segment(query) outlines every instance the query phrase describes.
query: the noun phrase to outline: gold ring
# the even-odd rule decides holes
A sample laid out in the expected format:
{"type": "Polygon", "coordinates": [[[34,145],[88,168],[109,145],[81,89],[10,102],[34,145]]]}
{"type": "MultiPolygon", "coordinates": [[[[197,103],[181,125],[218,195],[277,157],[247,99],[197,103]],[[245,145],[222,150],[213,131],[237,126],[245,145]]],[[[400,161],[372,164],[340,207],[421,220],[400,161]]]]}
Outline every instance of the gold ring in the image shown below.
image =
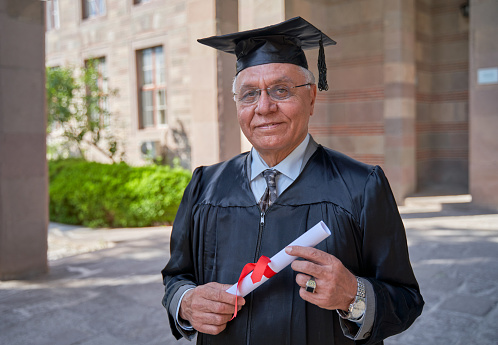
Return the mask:
{"type": "Polygon", "coordinates": [[[309,280],[306,283],[306,291],[308,292],[315,293],[316,287],[316,282],[314,277],[312,275],[309,280]]]}

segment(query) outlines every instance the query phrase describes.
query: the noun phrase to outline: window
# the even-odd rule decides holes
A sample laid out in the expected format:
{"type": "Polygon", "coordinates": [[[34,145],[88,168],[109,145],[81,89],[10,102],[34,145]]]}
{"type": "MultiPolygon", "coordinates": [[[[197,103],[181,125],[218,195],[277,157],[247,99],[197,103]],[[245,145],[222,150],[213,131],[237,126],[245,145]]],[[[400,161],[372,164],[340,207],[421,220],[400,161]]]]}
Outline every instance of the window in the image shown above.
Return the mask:
{"type": "Polygon", "coordinates": [[[60,25],[59,14],[59,1],[57,0],[49,0],[47,1],[46,2],[46,8],[45,6],[46,14],[45,12],[46,18],[46,30],[49,31],[55,29],[59,29],[60,25]]]}
{"type": "Polygon", "coordinates": [[[136,5],[138,4],[150,2],[150,0],[134,0],[134,4],[136,5]]]}
{"type": "Polygon", "coordinates": [[[140,127],[143,128],[159,126],[163,126],[167,124],[166,113],[167,109],[166,100],[165,69],[164,62],[163,47],[160,46],[137,51],[138,71],[138,95],[140,106],[140,127]]]}
{"type": "Polygon", "coordinates": [[[83,0],[82,4],[83,12],[83,19],[92,18],[92,17],[101,16],[106,14],[106,11],[105,0],[83,0]]]}
{"type": "Polygon", "coordinates": [[[109,123],[109,113],[108,94],[109,94],[107,66],[105,57],[101,57],[85,61],[86,68],[91,67],[95,70],[96,74],[93,85],[87,85],[87,96],[88,102],[95,102],[90,105],[90,113],[93,121],[99,121],[108,127],[109,123]]]}

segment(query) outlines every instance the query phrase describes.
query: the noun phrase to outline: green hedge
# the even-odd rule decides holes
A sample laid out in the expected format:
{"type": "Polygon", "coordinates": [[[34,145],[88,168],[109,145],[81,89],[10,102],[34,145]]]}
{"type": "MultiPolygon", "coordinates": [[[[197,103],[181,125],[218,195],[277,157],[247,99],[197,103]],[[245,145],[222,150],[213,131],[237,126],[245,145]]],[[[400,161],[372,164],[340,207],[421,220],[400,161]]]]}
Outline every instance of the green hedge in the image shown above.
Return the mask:
{"type": "Polygon", "coordinates": [[[68,224],[79,224],[91,227],[141,227],[172,223],[180,203],[183,192],[191,177],[191,172],[178,167],[158,166],[132,167],[123,163],[110,165],[73,159],[49,161],[50,195],[50,220],[68,224]]]}

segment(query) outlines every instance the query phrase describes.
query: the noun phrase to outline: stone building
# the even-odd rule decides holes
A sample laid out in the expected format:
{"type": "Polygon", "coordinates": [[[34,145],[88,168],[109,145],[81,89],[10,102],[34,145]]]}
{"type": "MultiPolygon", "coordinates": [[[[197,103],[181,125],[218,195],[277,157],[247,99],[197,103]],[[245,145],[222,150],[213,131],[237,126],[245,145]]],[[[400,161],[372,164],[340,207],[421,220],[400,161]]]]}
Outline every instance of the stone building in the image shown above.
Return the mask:
{"type": "MultiPolygon", "coordinates": [[[[143,164],[142,148],[154,149],[158,153],[166,148],[180,156],[184,165],[191,168],[224,160],[250,147],[238,128],[234,103],[231,96],[231,84],[235,69],[235,58],[197,43],[195,39],[273,24],[297,16],[302,16],[339,43],[325,49],[330,90],[319,94],[309,130],[318,142],[370,164],[380,164],[386,172],[399,203],[410,193],[429,191],[471,193],[475,202],[498,210],[498,142],[497,91],[498,46],[495,39],[498,29],[498,2],[491,0],[444,0],[135,0],[52,0],[47,3],[46,62],[48,66],[83,65],[89,58],[98,58],[108,87],[119,89],[119,96],[109,101],[110,110],[116,115],[110,127],[125,143],[126,159],[131,164],[143,164]]],[[[307,52],[311,70],[316,73],[316,51],[307,52]]],[[[93,159],[103,159],[94,153],[93,159]]]]}

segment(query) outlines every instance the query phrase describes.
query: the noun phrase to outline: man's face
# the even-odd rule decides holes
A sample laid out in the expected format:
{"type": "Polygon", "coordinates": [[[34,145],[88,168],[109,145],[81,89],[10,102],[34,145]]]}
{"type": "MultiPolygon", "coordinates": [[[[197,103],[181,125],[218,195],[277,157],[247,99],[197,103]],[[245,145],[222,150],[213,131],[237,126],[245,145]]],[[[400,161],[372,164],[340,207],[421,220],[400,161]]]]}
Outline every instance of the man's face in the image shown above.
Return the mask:
{"type": "MultiPolygon", "coordinates": [[[[296,148],[304,139],[308,131],[308,124],[310,117],[313,113],[316,94],[316,86],[312,85],[291,89],[292,97],[279,101],[272,100],[266,91],[262,91],[258,101],[254,104],[248,105],[236,100],[237,113],[240,126],[244,134],[257,151],[264,156],[276,157],[278,162],[282,160],[296,148]]],[[[235,92],[240,95],[247,89],[264,89],[276,85],[283,85],[291,87],[308,83],[301,69],[296,65],[284,63],[272,63],[250,67],[240,72],[236,80],[235,92]]]]}

